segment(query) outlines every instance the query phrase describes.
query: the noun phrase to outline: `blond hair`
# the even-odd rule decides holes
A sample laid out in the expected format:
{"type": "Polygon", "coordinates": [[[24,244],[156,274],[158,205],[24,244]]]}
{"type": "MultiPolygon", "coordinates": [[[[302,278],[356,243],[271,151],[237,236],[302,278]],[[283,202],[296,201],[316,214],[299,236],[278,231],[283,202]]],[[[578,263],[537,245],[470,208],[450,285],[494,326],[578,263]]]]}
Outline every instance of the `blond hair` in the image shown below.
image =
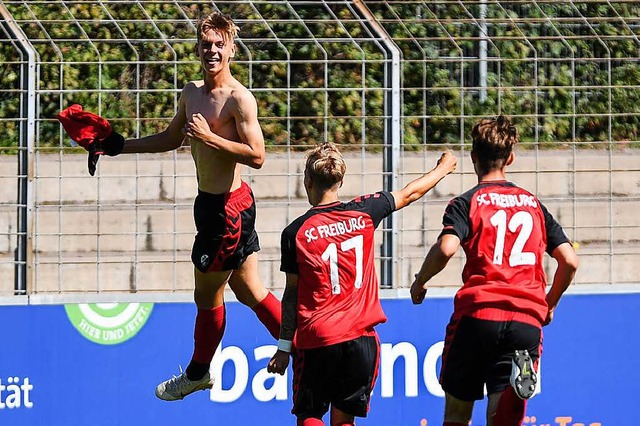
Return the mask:
{"type": "Polygon", "coordinates": [[[326,143],[316,147],[308,152],[306,161],[305,170],[306,174],[317,184],[323,188],[328,189],[341,182],[346,172],[346,165],[341,153],[335,145],[331,143],[326,143]]]}
{"type": "Polygon", "coordinates": [[[519,134],[517,129],[508,117],[500,115],[495,118],[489,118],[483,119],[476,124],[471,131],[472,141],[472,152],[475,152],[476,164],[479,172],[484,173],[503,168],[515,145],[519,140],[519,134]]]}
{"type": "Polygon", "coordinates": [[[224,37],[226,41],[233,41],[237,34],[239,29],[230,17],[219,12],[214,12],[200,19],[197,25],[197,41],[200,42],[205,34],[210,30],[212,30],[221,33],[224,37]]]}

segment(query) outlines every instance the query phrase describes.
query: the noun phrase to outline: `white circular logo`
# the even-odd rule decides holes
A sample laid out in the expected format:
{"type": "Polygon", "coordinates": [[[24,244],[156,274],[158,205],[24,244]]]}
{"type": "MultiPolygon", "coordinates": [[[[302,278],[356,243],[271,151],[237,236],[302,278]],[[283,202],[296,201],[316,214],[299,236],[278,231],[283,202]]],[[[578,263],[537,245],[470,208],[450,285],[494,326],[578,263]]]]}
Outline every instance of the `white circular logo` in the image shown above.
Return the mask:
{"type": "Polygon", "coordinates": [[[89,340],[99,344],[110,345],[121,343],[131,338],[140,331],[148,319],[153,308],[153,303],[99,303],[97,304],[73,304],[65,305],[67,316],[75,328],[85,337],[89,340]]]}

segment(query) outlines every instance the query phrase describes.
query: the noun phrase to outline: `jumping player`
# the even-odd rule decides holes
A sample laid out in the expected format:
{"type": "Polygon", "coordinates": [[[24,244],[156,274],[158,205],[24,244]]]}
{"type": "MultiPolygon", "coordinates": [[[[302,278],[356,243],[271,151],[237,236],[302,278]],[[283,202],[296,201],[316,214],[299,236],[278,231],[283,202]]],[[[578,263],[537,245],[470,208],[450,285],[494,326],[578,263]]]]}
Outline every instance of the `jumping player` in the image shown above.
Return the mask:
{"type": "Polygon", "coordinates": [[[228,282],[238,300],[252,309],[274,338],[278,339],[281,312],[279,300],[265,289],[258,275],[257,254],[259,243],[254,227],[256,216],[255,201],[251,189],[240,177],[241,165],[259,169],[264,162],[265,150],[263,136],[257,117],[257,104],[253,94],[231,75],[229,64],[236,51],[234,40],[238,29],[231,19],[218,13],[212,13],[197,24],[197,50],[204,76],[203,80],[189,82],[181,92],[177,113],[165,131],[139,139],[125,140],[114,131],[105,140],[95,142],[90,146],[89,169],[94,171],[99,153],[113,156],[122,153],[145,153],[170,151],[179,148],[185,139],[190,145],[197,172],[198,192],[194,205],[194,214],[197,231],[191,257],[195,267],[195,286],[194,297],[197,308],[194,336],[194,351],[186,371],[158,385],[155,392],[158,398],[169,401],[178,400],[195,391],[211,388],[213,381],[208,370],[215,351],[221,341],[226,325],[224,298],[225,286],[228,282]]]}
{"type": "Polygon", "coordinates": [[[537,380],[537,368],[542,339],[541,327],[550,323],[559,300],[573,279],[578,265],[577,255],[562,228],[534,195],[506,180],[505,170],[515,159],[513,149],[519,138],[517,129],[506,116],[482,120],[473,127],[471,134],[473,141],[471,156],[478,179],[477,185],[451,201],[444,214],[442,231],[437,242],[431,247],[411,288],[412,302],[421,304],[427,292],[426,283],[444,268],[461,244],[467,258],[462,277],[464,284],[455,297],[453,314],[447,327],[440,379],[445,395],[444,426],[466,426],[470,423],[474,401],[483,399],[485,384],[488,392],[487,426],[522,425],[527,399],[533,395],[537,380]],[[558,262],[550,291],[545,295],[546,279],[542,262],[545,250],[558,262]]]}
{"type": "Polygon", "coordinates": [[[185,372],[158,385],[155,396],[164,400],[180,399],[197,390],[211,388],[212,384],[209,368],[213,355],[222,338],[226,322],[224,290],[227,281],[240,302],[252,308],[274,338],[278,337],[280,322],[280,303],[263,285],[258,275],[257,254],[259,247],[258,237],[254,229],[256,214],[254,197],[249,186],[240,179],[241,164],[258,169],[264,162],[265,152],[263,136],[257,118],[257,103],[252,94],[231,75],[229,64],[236,51],[234,40],[238,29],[231,19],[218,13],[214,13],[199,21],[197,28],[197,49],[205,79],[187,84],[183,90],[177,114],[165,132],[136,141],[127,141],[123,152],[144,152],[175,149],[180,146],[184,135],[190,143],[192,155],[196,166],[199,190],[194,206],[194,214],[197,230],[191,258],[195,266],[195,301],[198,309],[195,324],[193,357],[185,372]]]}
{"type": "Polygon", "coordinates": [[[457,159],[449,152],[442,155],[435,168],[398,191],[377,193],[359,197],[347,203],[340,202],[338,195],[347,168],[338,149],[333,144],[324,144],[310,151],[306,161],[304,184],[311,209],[286,227],[282,234],[281,250],[282,258],[281,270],[286,273],[286,286],[282,301],[282,324],[277,351],[268,364],[268,371],[283,374],[289,363],[289,353],[295,349],[293,411],[297,418],[297,424],[303,426],[324,425],[322,418],[331,407],[331,425],[354,425],[354,416],[365,417],[368,411],[370,396],[376,380],[379,355],[379,342],[374,327],[386,321],[378,297],[378,284],[374,264],[374,233],[377,226],[385,217],[419,199],[449,173],[455,170],[457,159]]]}

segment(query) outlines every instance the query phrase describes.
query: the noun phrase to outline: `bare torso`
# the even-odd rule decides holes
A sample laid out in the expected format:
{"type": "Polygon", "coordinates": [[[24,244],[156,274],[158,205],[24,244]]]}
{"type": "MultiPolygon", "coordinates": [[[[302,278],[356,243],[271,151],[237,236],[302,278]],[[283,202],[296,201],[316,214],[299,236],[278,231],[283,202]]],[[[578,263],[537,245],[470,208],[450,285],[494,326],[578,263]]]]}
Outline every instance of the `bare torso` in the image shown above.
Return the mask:
{"type": "MultiPolygon", "coordinates": [[[[185,97],[186,116],[190,118],[193,114],[200,113],[207,120],[212,131],[223,138],[241,143],[236,124],[235,112],[237,108],[237,101],[234,95],[239,91],[248,90],[234,79],[229,85],[209,91],[205,88],[204,80],[190,82],[185,97]]],[[[202,140],[186,137],[191,147],[191,153],[195,163],[199,190],[214,194],[230,192],[240,187],[240,172],[241,166],[226,155],[207,145],[202,140]]]]}

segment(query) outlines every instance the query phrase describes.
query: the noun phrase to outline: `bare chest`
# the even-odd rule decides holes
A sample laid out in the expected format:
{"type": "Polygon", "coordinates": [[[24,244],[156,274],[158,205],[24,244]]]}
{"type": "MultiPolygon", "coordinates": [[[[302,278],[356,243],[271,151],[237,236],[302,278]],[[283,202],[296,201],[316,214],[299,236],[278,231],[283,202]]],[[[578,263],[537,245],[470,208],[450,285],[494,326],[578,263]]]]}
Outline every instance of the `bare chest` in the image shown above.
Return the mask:
{"type": "Polygon", "coordinates": [[[233,113],[235,108],[233,99],[227,96],[219,96],[197,97],[186,101],[186,112],[188,121],[195,114],[200,113],[207,121],[212,131],[222,137],[232,140],[237,140],[237,133],[235,123],[235,118],[233,113]]]}

